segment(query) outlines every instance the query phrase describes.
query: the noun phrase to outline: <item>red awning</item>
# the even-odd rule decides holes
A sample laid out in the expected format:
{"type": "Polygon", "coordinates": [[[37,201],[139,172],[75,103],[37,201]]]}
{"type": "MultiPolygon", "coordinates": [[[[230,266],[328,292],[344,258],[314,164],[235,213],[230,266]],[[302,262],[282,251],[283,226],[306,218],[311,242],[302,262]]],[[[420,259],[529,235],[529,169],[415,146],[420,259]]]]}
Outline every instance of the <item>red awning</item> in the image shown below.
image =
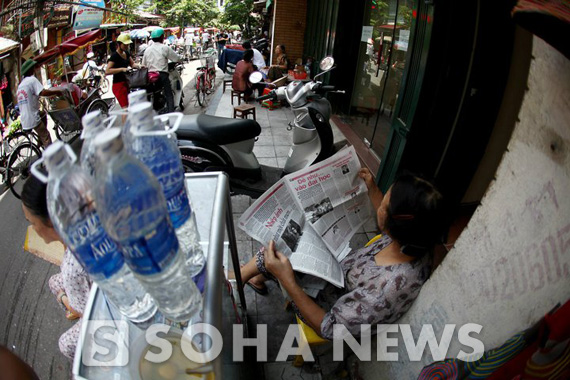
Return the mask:
{"type": "Polygon", "coordinates": [[[98,41],[102,38],[101,30],[99,29],[83,34],[82,35],[64,42],[38,56],[33,59],[40,64],[44,63],[49,60],[54,58],[60,56],[72,55],[78,50],[98,41]]]}

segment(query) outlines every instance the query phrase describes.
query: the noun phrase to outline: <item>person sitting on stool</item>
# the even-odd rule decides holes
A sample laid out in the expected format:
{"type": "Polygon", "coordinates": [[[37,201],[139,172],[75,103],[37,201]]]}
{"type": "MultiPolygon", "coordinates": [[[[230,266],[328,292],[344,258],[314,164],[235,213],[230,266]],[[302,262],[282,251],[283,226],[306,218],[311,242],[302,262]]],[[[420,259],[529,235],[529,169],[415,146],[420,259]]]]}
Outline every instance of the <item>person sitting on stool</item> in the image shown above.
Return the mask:
{"type": "Polygon", "coordinates": [[[236,91],[243,92],[246,103],[252,94],[254,89],[258,88],[258,94],[261,95],[263,91],[266,86],[264,83],[260,83],[252,84],[249,80],[249,75],[255,71],[252,61],[254,54],[252,49],[245,51],[243,55],[243,59],[238,62],[235,69],[233,76],[232,85],[233,90],[236,91]]]}

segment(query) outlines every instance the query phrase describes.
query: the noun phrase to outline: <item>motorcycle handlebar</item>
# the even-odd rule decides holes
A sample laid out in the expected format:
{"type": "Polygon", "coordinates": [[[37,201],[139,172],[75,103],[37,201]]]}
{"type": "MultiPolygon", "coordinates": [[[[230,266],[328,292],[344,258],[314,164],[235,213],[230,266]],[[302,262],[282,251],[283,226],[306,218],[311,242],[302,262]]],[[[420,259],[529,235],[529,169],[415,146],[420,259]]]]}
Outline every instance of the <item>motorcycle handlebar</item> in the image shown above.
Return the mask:
{"type": "Polygon", "coordinates": [[[256,98],[256,101],[260,101],[268,99],[274,99],[275,97],[274,92],[272,92],[266,95],[263,95],[259,97],[256,98]]]}

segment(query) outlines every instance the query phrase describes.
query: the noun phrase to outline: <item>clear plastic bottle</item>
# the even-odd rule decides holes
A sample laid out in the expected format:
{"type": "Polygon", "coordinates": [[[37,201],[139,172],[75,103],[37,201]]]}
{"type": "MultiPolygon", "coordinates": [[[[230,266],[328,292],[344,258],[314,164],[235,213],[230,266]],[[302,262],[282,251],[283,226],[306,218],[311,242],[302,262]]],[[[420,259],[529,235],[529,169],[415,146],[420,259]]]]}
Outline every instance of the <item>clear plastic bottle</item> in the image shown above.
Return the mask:
{"type": "Polygon", "coordinates": [[[128,98],[129,102],[128,111],[125,122],[122,126],[121,136],[126,147],[130,146],[132,137],[130,133],[133,115],[132,109],[138,104],[143,102],[147,102],[147,94],[146,90],[142,89],[129,93],[128,98]]]}
{"type": "MultiPolygon", "coordinates": [[[[201,272],[205,264],[205,258],[199,242],[199,237],[194,214],[191,207],[186,190],[184,176],[184,171],[175,135],[166,131],[163,125],[155,120],[151,102],[142,102],[132,107],[130,111],[131,129],[131,142],[127,147],[128,152],[143,162],[153,173],[159,181],[166,199],[169,215],[176,232],[181,249],[185,256],[191,275],[195,276],[201,272]]],[[[162,116],[168,119],[168,115],[162,116]]]]}
{"type": "Polygon", "coordinates": [[[123,256],[115,242],[109,237],[101,224],[96,210],[92,193],[92,180],[82,168],[75,163],[76,158],[70,147],[57,140],[46,149],[43,156],[49,176],[40,179],[48,181],[47,200],[50,216],[55,228],[63,240],[94,282],[96,282],[107,298],[128,318],[134,322],[142,322],[151,318],[156,312],[157,308],[152,299],[125,263],[123,256]]]}
{"type": "Polygon", "coordinates": [[[135,275],[154,299],[163,315],[174,322],[187,321],[200,309],[201,296],[191,277],[183,255],[180,250],[174,229],[169,219],[164,196],[158,182],[147,167],[126,152],[120,136],[122,131],[118,128],[111,128],[96,136],[95,143],[99,165],[96,174],[95,195],[102,224],[113,239],[119,243],[127,263],[135,275]]]}
{"type": "Polygon", "coordinates": [[[99,133],[105,129],[104,121],[104,117],[100,110],[96,110],[87,114],[82,118],[83,130],[80,138],[84,140],[80,156],[80,165],[93,179],[96,165],[95,158],[95,149],[93,143],[94,137],[99,133]]]}

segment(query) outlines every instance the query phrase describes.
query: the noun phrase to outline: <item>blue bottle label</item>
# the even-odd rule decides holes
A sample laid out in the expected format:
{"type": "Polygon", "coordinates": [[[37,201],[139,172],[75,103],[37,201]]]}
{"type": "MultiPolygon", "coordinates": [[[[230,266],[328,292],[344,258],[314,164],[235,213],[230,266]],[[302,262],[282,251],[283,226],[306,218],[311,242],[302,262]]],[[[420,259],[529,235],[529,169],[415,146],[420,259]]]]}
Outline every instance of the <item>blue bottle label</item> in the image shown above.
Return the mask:
{"type": "Polygon", "coordinates": [[[162,272],[174,259],[178,253],[178,242],[172,225],[166,217],[152,231],[137,239],[126,242],[121,246],[130,268],[135,272],[142,275],[150,275],[162,272]]]}
{"type": "Polygon", "coordinates": [[[167,198],[167,208],[172,222],[175,229],[180,227],[190,218],[191,214],[191,210],[190,205],[187,194],[184,187],[184,183],[182,183],[178,190],[171,196],[167,198]]]}
{"type": "Polygon", "coordinates": [[[111,240],[102,226],[96,212],[91,212],[87,217],[74,224],[67,230],[68,244],[75,257],[89,274],[95,277],[103,276],[107,279],[120,270],[124,264],[124,259],[118,247],[113,240],[111,240]]]}

